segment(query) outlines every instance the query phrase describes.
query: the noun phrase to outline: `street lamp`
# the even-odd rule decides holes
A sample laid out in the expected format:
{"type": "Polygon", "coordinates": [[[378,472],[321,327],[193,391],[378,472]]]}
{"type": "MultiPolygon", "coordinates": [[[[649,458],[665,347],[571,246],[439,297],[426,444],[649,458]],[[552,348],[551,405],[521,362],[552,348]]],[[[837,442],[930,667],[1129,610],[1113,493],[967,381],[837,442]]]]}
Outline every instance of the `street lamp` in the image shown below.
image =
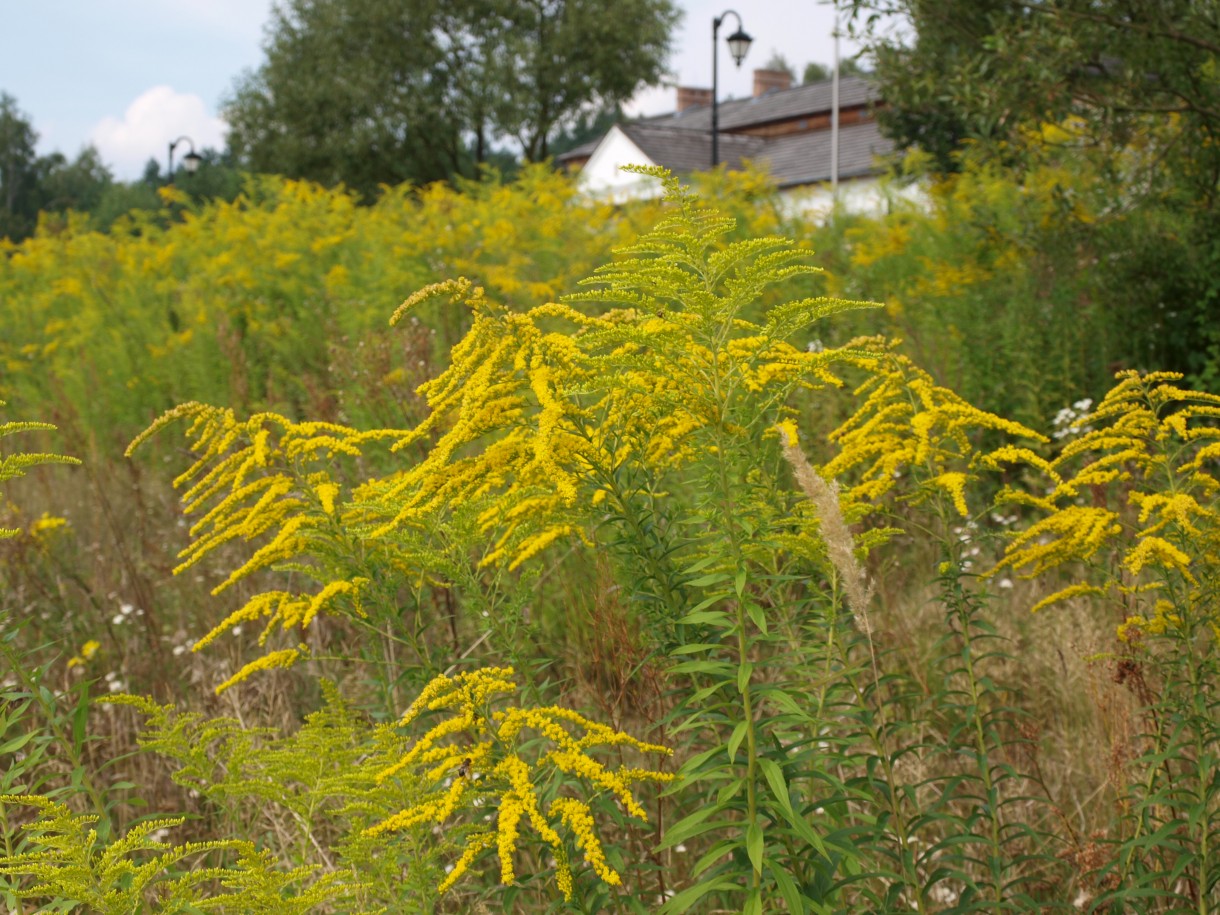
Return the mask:
{"type": "Polygon", "coordinates": [[[174,178],[173,167],[173,158],[175,147],[184,142],[189,145],[190,150],[183,158],[183,166],[189,175],[195,173],[202,162],[202,157],[195,152],[193,141],[188,136],[181,136],[168,145],[168,182],[172,183],[174,178]]]}
{"type": "Polygon", "coordinates": [[[739,14],[732,10],[726,10],[722,15],[713,19],[713,73],[712,124],[711,130],[712,138],[711,168],[718,166],[718,69],[717,64],[718,52],[717,41],[718,31],[725,17],[731,14],[737,21],[737,30],[726,39],[732,56],[739,69],[752,42],[751,36],[744,32],[739,14]]]}

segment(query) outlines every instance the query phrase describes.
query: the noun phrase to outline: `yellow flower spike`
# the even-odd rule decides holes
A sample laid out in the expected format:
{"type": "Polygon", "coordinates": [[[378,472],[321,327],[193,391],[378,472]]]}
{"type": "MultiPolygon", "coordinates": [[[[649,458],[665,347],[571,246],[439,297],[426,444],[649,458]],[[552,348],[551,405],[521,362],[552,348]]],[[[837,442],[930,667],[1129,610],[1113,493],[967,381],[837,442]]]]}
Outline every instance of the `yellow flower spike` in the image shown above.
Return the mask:
{"type": "Polygon", "coordinates": [[[541,784],[550,790],[558,771],[569,788],[585,783],[594,792],[610,792],[628,814],[646,820],[644,809],[631,795],[631,785],[647,781],[666,782],[672,774],[621,766],[613,772],[588,754],[597,747],[626,746],[669,754],[667,749],[647,744],[561,707],[525,708],[511,705],[493,711],[488,705],[516,691],[510,668],[489,668],[435,678],[423,689],[401,719],[408,725],[426,710],[450,713],[416,740],[397,762],[378,775],[379,780],[422,767],[425,782],[433,786],[421,801],[366,830],[366,835],[377,836],[427,823],[439,824],[464,814],[482,819],[489,799],[495,804],[495,832],[479,831],[470,838],[452,871],[439,887],[446,892],[483,852],[495,845],[503,884],[516,881],[515,856],[525,823],[554,851],[557,887],[569,899],[574,888],[561,826],[569,830],[595,873],[606,882],[617,886],[620,877],[608,866],[588,804],[575,798],[555,800],[544,810],[539,797],[541,784]]]}
{"type": "Polygon", "coordinates": [[[88,640],[79,648],[79,653],[68,661],[66,666],[70,669],[78,666],[82,666],[92,659],[101,646],[99,641],[93,640],[88,640]]]}
{"type": "Polygon", "coordinates": [[[334,515],[335,507],[334,508],[335,499],[339,493],[340,488],[337,484],[330,482],[326,482],[320,484],[314,489],[323,510],[328,515],[334,515]]]}
{"type": "Polygon", "coordinates": [[[1105,589],[1085,583],[1078,583],[1063,588],[1040,600],[1030,608],[1031,613],[1035,613],[1047,607],[1076,597],[1093,596],[1103,596],[1107,593],[1105,589]]]}
{"type": "Polygon", "coordinates": [[[587,805],[573,798],[558,798],[551,804],[551,814],[557,814],[575,835],[577,846],[582,850],[586,861],[604,882],[613,886],[621,885],[621,877],[609,866],[600,843],[594,831],[593,818],[587,805]]]}
{"type": "Polygon", "coordinates": [[[930,481],[931,485],[942,489],[948,493],[952,499],[955,508],[963,518],[969,517],[969,513],[965,498],[965,485],[970,478],[967,474],[956,471],[941,473],[930,481]]]}
{"type": "Polygon", "coordinates": [[[780,433],[782,442],[785,447],[796,447],[799,440],[799,433],[795,422],[790,419],[779,422],[776,427],[780,433]]]}
{"type": "Polygon", "coordinates": [[[1003,496],[1046,514],[1011,540],[997,569],[1010,566],[1030,576],[1076,564],[1091,570],[1093,580],[1067,585],[1035,604],[1034,610],[1074,597],[1095,596],[1121,602],[1127,620],[1116,629],[1120,641],[1168,631],[1180,625],[1183,607],[1202,608],[1214,626],[1216,616],[1201,584],[1215,577],[1220,554],[1220,511],[1215,503],[1220,486],[1208,469],[1218,455],[1217,395],[1184,390],[1176,385],[1179,374],[1124,372],[1118,374],[1117,383],[1082,424],[1090,427],[1065,446],[1049,467],[1029,459],[1055,482],[1046,498],[1003,496]],[[1103,497],[1120,483],[1128,504],[1111,508],[1103,497]]]}
{"type": "Polygon", "coordinates": [[[304,644],[296,648],[272,652],[247,664],[231,677],[216,687],[214,691],[217,695],[243,681],[256,672],[280,668],[287,668],[296,663],[299,659],[308,655],[308,648],[304,644]]]}
{"type": "Polygon", "coordinates": [[[570,902],[572,897],[574,888],[571,867],[567,859],[566,854],[556,858],[556,879],[557,885],[565,901],[570,902]]]}
{"type": "Polygon", "coordinates": [[[495,844],[496,838],[496,833],[476,833],[468,837],[461,855],[454,864],[452,869],[437,887],[439,893],[444,894],[468,871],[470,867],[483,851],[495,844]]]}
{"type": "Polygon", "coordinates": [[[1147,565],[1155,565],[1167,571],[1177,571],[1189,581],[1193,582],[1194,578],[1189,571],[1191,557],[1168,541],[1158,536],[1145,536],[1124,556],[1123,565],[1134,575],[1139,575],[1147,565]]]}
{"type": "Polygon", "coordinates": [[[514,883],[515,877],[513,856],[518,836],[518,824],[526,808],[519,798],[507,794],[501,802],[497,819],[497,845],[501,871],[501,883],[508,885],[514,883]]]}

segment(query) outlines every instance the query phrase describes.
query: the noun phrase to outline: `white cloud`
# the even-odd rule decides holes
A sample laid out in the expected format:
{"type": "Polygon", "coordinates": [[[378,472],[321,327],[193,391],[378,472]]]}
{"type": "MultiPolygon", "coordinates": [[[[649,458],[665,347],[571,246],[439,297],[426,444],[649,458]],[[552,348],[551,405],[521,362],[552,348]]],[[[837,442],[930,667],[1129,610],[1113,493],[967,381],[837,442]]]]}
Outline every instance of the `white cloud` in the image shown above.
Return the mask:
{"type": "MultiPolygon", "coordinates": [[[[181,136],[190,137],[197,151],[207,147],[222,147],[227,129],[225,122],[211,113],[199,95],[179,93],[169,86],[159,85],[145,91],[128,106],[122,119],[107,116],[90,131],[90,141],[97,146],[102,158],[120,179],[131,180],[140,176],[148,159],[155,157],[165,169],[169,143],[181,136]]],[[[190,148],[184,143],[175,150],[176,163],[190,148]]]]}

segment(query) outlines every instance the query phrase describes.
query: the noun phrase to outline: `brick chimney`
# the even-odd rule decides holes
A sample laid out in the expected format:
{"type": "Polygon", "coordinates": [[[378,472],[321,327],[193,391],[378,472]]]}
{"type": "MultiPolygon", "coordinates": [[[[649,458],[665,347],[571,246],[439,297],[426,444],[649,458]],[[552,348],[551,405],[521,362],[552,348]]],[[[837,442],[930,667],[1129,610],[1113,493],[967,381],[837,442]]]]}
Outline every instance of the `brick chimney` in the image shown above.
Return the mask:
{"type": "Polygon", "coordinates": [[[755,69],[753,94],[756,99],[773,90],[785,90],[791,88],[792,80],[791,74],[784,70],[755,69]]]}
{"type": "Polygon", "coordinates": [[[712,102],[712,90],[707,88],[686,87],[678,86],[677,91],[677,112],[681,112],[689,108],[700,106],[710,106],[712,102]]]}

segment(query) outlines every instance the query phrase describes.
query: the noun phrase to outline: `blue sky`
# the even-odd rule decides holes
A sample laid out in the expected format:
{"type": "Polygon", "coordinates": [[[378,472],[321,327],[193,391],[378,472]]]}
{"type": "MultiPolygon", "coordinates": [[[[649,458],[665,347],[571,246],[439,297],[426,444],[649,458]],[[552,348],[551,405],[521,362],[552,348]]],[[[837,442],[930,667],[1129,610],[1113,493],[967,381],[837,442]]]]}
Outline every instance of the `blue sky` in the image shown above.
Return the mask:
{"type": "MultiPolygon", "coordinates": [[[[185,134],[199,146],[222,146],[225,126],[218,113],[220,102],[242,70],[257,68],[272,0],[40,0],[36,2],[7,3],[0,66],[0,89],[15,97],[40,134],[39,151],[59,150],[72,157],[86,144],[94,143],[118,178],[137,178],[150,156],[164,162],[169,141],[185,134]]],[[[739,0],[735,7],[755,42],[740,71],[734,67],[722,40],[736,25],[731,16],[721,30],[720,70],[721,98],[750,94],[752,71],[777,51],[800,70],[810,59],[828,63],[833,56],[833,7],[815,0],[739,0]]],[[[669,64],[677,84],[709,87],[711,80],[711,30],[713,17],[725,11],[724,1],[678,0],[685,13],[669,64]]],[[[633,107],[638,114],[673,110],[674,90],[663,88],[644,92],[633,107]]],[[[845,40],[843,54],[855,51],[845,40]]]]}

